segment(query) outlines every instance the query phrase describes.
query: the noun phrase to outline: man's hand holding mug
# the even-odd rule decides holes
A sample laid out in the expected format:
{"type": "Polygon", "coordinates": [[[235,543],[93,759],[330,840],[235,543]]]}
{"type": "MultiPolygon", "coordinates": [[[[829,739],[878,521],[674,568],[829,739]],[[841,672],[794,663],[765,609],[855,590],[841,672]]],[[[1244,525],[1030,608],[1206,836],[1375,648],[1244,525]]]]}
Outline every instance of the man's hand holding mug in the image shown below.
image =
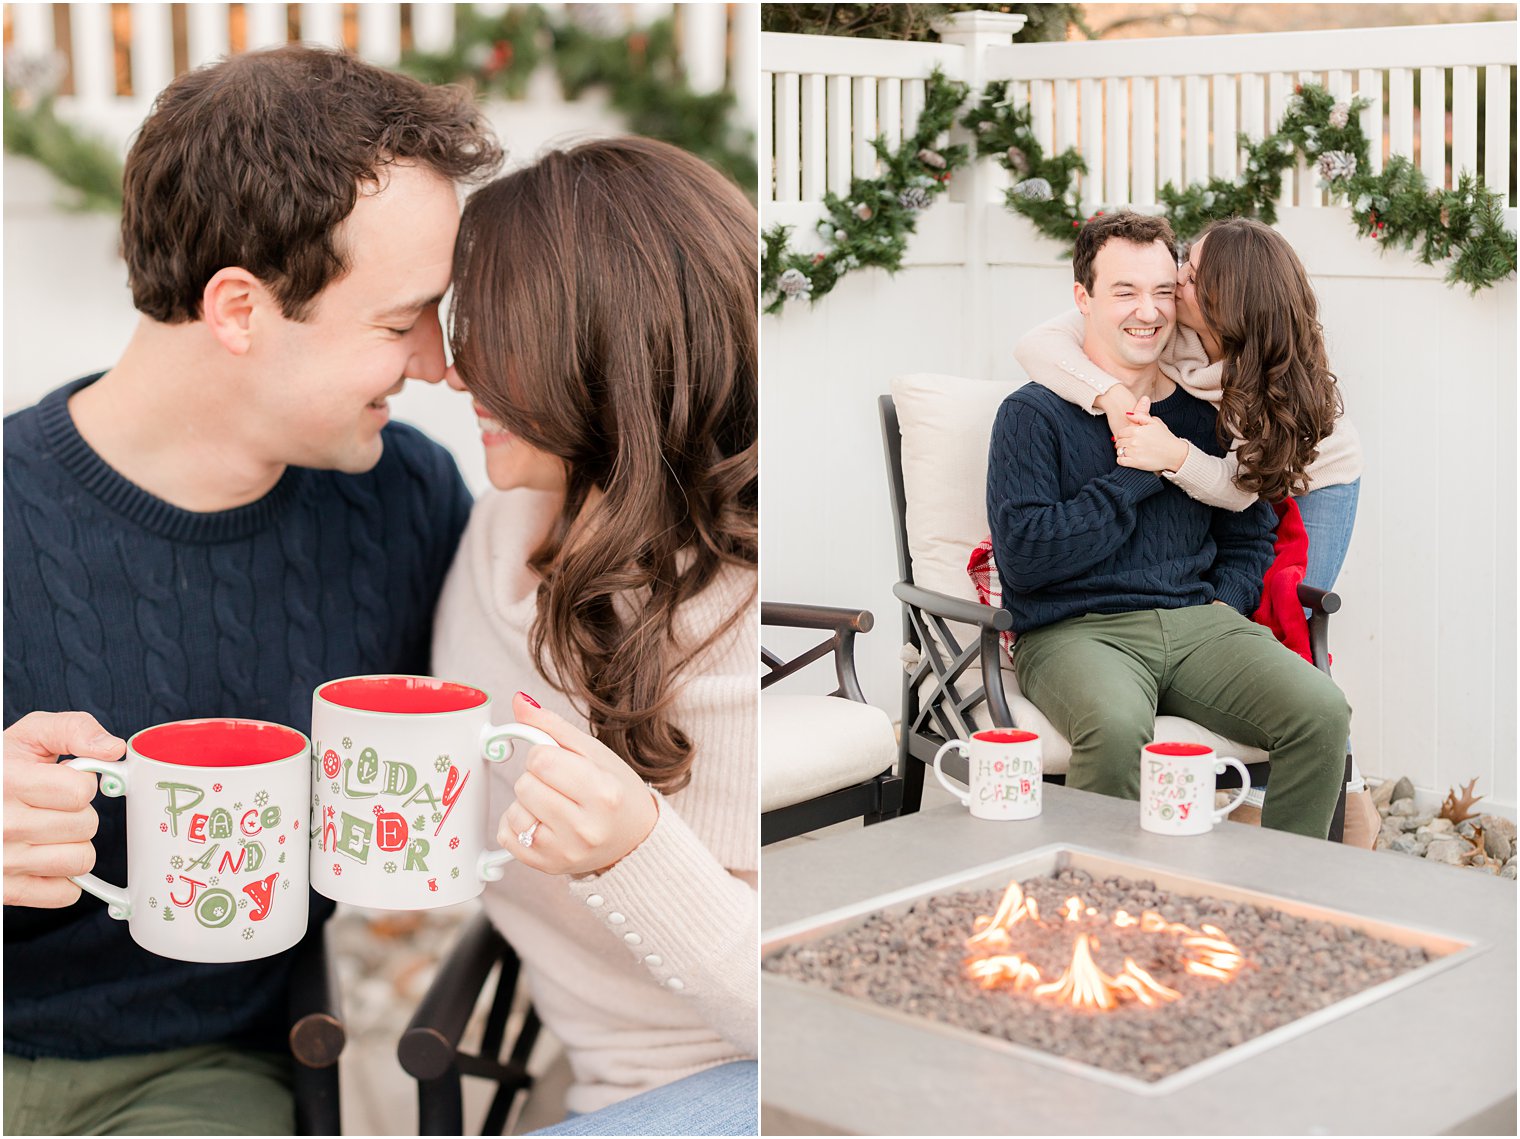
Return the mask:
{"type": "Polygon", "coordinates": [[[86,874],[96,862],[92,841],[99,824],[92,804],[98,784],[94,776],[58,764],[59,756],[68,755],[106,761],[120,760],[126,749],[126,742],[106,731],[92,715],[82,712],[32,712],[4,731],[4,904],[59,909],[73,904],[82,892],[69,876],[86,874]]]}

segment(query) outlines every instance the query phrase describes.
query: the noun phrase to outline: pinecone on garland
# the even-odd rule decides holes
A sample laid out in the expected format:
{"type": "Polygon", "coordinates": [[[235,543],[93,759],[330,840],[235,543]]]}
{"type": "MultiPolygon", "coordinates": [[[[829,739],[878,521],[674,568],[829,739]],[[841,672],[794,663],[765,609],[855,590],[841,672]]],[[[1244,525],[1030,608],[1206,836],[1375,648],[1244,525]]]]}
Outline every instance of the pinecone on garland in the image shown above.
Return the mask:
{"type": "Polygon", "coordinates": [[[1348,151],[1325,151],[1319,158],[1318,167],[1320,174],[1328,181],[1332,182],[1338,179],[1349,178],[1356,173],[1358,159],[1348,151]]]}
{"type": "Polygon", "coordinates": [[[930,196],[922,187],[912,186],[899,193],[898,204],[909,211],[916,212],[926,209],[930,204],[930,196]]]}
{"type": "Polygon", "coordinates": [[[943,169],[946,165],[946,159],[937,152],[928,148],[923,148],[917,154],[918,160],[927,166],[937,169],[943,169]]]}
{"type": "Polygon", "coordinates": [[[1030,166],[1026,153],[1019,146],[1010,146],[1005,155],[1010,171],[1022,176],[1029,172],[1030,166]]]}
{"type": "Polygon", "coordinates": [[[869,204],[865,203],[861,203],[852,208],[856,217],[868,221],[874,216],[874,212],[869,204]]]}
{"type": "Polygon", "coordinates": [[[1349,120],[1349,105],[1341,100],[1333,104],[1328,114],[1328,123],[1331,128],[1340,129],[1345,127],[1349,120]]]}
{"type": "Polygon", "coordinates": [[[784,271],[779,277],[778,286],[781,292],[790,299],[810,299],[811,283],[807,276],[797,269],[791,268],[784,271]]]}
{"type": "Polygon", "coordinates": [[[1053,190],[1051,184],[1044,178],[1035,177],[1023,180],[1014,187],[1014,191],[1019,197],[1031,201],[1047,201],[1053,197],[1053,190]]]}

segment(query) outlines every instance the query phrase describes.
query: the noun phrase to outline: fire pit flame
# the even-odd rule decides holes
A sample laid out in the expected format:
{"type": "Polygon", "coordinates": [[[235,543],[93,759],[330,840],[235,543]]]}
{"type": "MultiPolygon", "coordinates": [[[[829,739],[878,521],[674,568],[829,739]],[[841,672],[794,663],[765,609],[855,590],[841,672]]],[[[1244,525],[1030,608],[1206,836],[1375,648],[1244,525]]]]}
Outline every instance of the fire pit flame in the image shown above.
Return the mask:
{"type": "MultiPolygon", "coordinates": [[[[1041,924],[1035,899],[1026,897],[1019,882],[1010,883],[994,915],[975,919],[975,931],[965,944],[974,954],[966,960],[966,975],[985,989],[1010,985],[1018,992],[1030,987],[1032,997],[1053,999],[1079,1010],[1110,1011],[1124,1001],[1137,1001],[1148,1008],[1179,999],[1182,993],[1159,982],[1127,956],[1118,975],[1107,975],[1092,956],[1099,943],[1089,932],[1077,935],[1070,964],[1058,979],[1041,984],[1040,968],[1013,950],[1012,926],[1026,920],[1041,924]]],[[[1244,965],[1244,956],[1219,928],[1204,923],[1198,931],[1184,924],[1169,921],[1155,911],[1145,911],[1137,918],[1119,909],[1111,921],[1119,929],[1139,928],[1143,932],[1156,935],[1180,935],[1184,969],[1189,974],[1228,983],[1244,965]]],[[[1075,896],[1068,898],[1061,911],[1065,922],[1077,922],[1082,915],[1097,916],[1097,911],[1075,896]]]]}

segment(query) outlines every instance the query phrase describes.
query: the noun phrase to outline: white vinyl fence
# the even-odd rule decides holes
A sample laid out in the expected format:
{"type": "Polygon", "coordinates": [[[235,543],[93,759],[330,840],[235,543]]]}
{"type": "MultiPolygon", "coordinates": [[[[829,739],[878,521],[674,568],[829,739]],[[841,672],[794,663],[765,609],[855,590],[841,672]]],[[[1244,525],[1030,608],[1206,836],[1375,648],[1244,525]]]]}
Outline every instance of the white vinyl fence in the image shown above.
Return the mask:
{"type": "MultiPolygon", "coordinates": [[[[1332,362],[1367,455],[1355,535],[1338,585],[1345,606],[1331,624],[1336,676],[1355,710],[1353,737],[1360,766],[1371,776],[1409,775],[1425,796],[1476,776],[1494,806],[1513,815],[1516,798],[1516,292],[1513,278],[1475,296],[1443,284],[1444,271],[1356,236],[1343,202],[1325,200],[1311,172],[1288,175],[1278,224],[1314,278],[1332,362]]],[[[1012,45],[1010,17],[966,14],[938,45],[762,35],[762,223],[791,223],[802,245],[812,240],[824,189],[846,190],[851,173],[874,174],[871,134],[911,132],[931,65],[978,88],[993,79],[1012,79],[1014,99],[1028,101],[1044,145],[1081,147],[1091,171],[1080,189],[1084,205],[1152,204],[1159,184],[1238,172],[1237,129],[1259,136],[1271,128],[1295,82],[1320,81],[1338,93],[1376,96],[1363,118],[1378,164],[1392,154],[1410,155],[1439,186],[1469,169],[1505,194],[1514,229],[1511,116],[1516,48],[1515,23],[1110,42],[1012,45]]],[[[768,599],[865,606],[878,620],[857,649],[867,698],[898,714],[900,610],[891,592],[896,567],[875,402],[896,373],[947,372],[1009,382],[1022,378],[1011,349],[1024,330],[1072,304],[1069,260],[1000,202],[1007,175],[987,161],[957,173],[951,192],[922,214],[901,273],[853,272],[815,306],[795,301],[762,324],[763,595],[768,599]]]]}
{"type": "MultiPolygon", "coordinates": [[[[107,4],[101,3],[50,4],[10,3],[15,50],[23,56],[44,57],[58,51],[70,65],[73,93],[58,99],[58,114],[122,143],[144,118],[152,98],[176,75],[172,4],[162,3],[107,4]],[[130,95],[117,94],[117,56],[125,58],[130,95]],[[112,9],[125,9],[131,35],[121,44],[112,9]],[[57,38],[60,26],[68,29],[66,41],[57,38]]],[[[755,72],[758,28],[753,4],[646,4],[598,5],[609,19],[637,26],[674,13],[680,22],[682,57],[688,81],[697,92],[733,89],[745,125],[756,124],[755,72]]],[[[336,45],[345,44],[345,5],[333,3],[258,3],[196,3],[184,5],[186,66],[191,69],[227,53],[232,45],[233,8],[241,9],[244,51],[278,45],[289,40],[290,14],[295,12],[302,42],[336,45]]],[[[365,58],[384,65],[395,65],[402,55],[404,15],[417,51],[446,52],[453,42],[457,9],[469,6],[486,15],[504,10],[505,4],[458,5],[443,3],[357,3],[356,41],[348,45],[365,58]]],[[[546,11],[560,13],[570,5],[544,4],[546,11]]]]}

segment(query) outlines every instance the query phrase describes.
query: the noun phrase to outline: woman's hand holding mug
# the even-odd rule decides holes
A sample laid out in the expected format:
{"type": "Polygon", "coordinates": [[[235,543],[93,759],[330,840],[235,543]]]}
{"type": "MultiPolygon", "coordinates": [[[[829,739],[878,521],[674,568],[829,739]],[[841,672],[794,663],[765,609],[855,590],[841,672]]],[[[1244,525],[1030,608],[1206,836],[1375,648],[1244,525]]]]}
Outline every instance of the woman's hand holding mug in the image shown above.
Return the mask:
{"type": "Polygon", "coordinates": [[[515,800],[503,815],[498,841],[515,852],[518,862],[548,874],[588,875],[606,870],[636,849],[653,830],[660,811],[654,797],[636,772],[605,745],[519,692],[512,703],[516,721],[546,731],[559,745],[528,748],[523,772],[514,784],[515,800]],[[522,836],[531,835],[531,842],[523,843],[522,836]]]}

